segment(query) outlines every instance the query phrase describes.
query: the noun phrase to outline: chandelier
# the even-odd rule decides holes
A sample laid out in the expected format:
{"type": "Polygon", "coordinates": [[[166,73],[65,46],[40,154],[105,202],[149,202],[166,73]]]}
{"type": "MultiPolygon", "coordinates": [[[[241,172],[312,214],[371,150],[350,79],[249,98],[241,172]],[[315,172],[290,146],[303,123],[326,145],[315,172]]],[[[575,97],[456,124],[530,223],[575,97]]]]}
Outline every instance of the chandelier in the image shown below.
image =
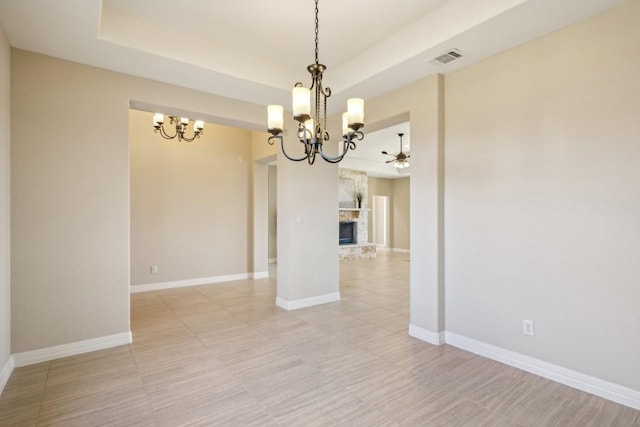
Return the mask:
{"type": "Polygon", "coordinates": [[[392,163],[393,166],[398,169],[409,168],[409,161],[410,155],[406,155],[403,151],[402,137],[404,136],[404,133],[399,133],[398,135],[400,138],[400,152],[394,155],[390,154],[386,151],[382,151],[382,155],[383,154],[395,157],[394,159],[386,161],[385,163],[392,163]]]}
{"type": "Polygon", "coordinates": [[[354,150],[356,146],[355,141],[363,139],[364,135],[360,130],[364,124],[364,99],[354,98],[347,100],[347,111],[342,116],[342,133],[343,145],[337,156],[329,156],[323,152],[323,143],[330,140],[330,136],[327,130],[327,100],[331,95],[331,88],[322,86],[323,74],[326,69],[325,65],[319,63],[318,12],[318,0],[315,0],[315,62],[306,68],[311,75],[311,87],[306,89],[300,81],[295,84],[292,91],[292,101],[293,117],[298,123],[297,137],[302,145],[304,154],[300,157],[291,157],[285,151],[282,133],[283,129],[283,107],[279,105],[268,105],[268,131],[271,135],[267,141],[272,146],[276,140],[280,141],[282,152],[287,159],[294,161],[302,161],[307,160],[309,164],[313,164],[318,154],[328,163],[337,163],[341,161],[349,150],[354,150]],[[313,115],[311,108],[311,94],[313,90],[313,115]]]}
{"type": "Polygon", "coordinates": [[[174,129],[168,132],[164,125],[164,115],[159,113],[154,113],[153,120],[154,132],[159,133],[164,139],[173,139],[177,137],[179,141],[185,141],[190,142],[198,138],[203,134],[204,127],[204,123],[201,119],[195,121],[185,117],[169,116],[169,126],[174,126],[174,129]],[[194,134],[190,137],[185,136],[190,123],[193,123],[193,128],[192,132],[194,134]]]}

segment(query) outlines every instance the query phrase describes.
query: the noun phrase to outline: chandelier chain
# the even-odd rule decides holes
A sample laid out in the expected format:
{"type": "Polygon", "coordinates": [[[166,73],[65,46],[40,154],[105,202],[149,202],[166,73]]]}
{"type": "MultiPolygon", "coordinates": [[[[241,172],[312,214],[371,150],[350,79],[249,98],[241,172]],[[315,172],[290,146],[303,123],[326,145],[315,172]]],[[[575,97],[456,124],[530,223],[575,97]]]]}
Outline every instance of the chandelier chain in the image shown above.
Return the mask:
{"type": "Polygon", "coordinates": [[[319,29],[318,8],[318,0],[315,0],[315,64],[319,63],[319,29]]]}
{"type": "Polygon", "coordinates": [[[328,140],[328,135],[326,131],[327,119],[327,96],[324,96],[323,99],[324,103],[323,108],[324,117],[323,118],[323,133],[322,138],[328,140]]]}

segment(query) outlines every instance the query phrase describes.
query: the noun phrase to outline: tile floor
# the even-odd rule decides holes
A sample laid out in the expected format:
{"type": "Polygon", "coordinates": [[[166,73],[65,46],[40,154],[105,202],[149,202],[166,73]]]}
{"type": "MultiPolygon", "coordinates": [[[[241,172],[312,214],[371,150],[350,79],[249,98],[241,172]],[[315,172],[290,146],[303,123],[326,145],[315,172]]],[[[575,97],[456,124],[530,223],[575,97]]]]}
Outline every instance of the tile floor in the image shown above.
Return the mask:
{"type": "Polygon", "coordinates": [[[214,426],[504,426],[640,426],[640,412],[449,346],[433,346],[407,336],[409,256],[401,254],[380,254],[377,259],[341,262],[341,302],[288,312],[274,306],[276,291],[274,279],[251,280],[144,293],[132,294],[131,324],[134,344],[15,369],[0,399],[0,426],[179,426],[183,425],[214,426]]]}

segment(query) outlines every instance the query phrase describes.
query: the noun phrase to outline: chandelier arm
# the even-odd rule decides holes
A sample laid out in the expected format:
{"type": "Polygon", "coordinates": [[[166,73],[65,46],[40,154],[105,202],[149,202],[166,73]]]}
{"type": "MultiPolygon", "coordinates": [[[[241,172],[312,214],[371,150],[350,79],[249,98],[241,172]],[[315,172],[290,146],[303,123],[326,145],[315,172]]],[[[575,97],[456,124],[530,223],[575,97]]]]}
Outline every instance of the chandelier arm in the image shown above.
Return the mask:
{"type": "Polygon", "coordinates": [[[269,138],[269,142],[273,139],[279,139],[280,141],[281,146],[281,150],[284,156],[288,159],[292,161],[296,161],[297,162],[305,160],[308,158],[309,154],[306,154],[305,156],[298,158],[294,158],[289,156],[285,151],[283,137],[280,135],[276,136],[273,136],[269,138]]]}
{"type": "Polygon", "coordinates": [[[353,150],[355,149],[355,144],[352,140],[353,133],[346,136],[346,139],[343,140],[344,146],[342,153],[334,157],[326,155],[323,152],[320,148],[320,154],[324,160],[330,163],[338,163],[343,159],[350,149],[353,150]]]}
{"type": "Polygon", "coordinates": [[[349,144],[345,144],[345,148],[343,152],[339,155],[335,157],[332,157],[324,154],[322,150],[320,150],[320,154],[323,159],[329,163],[334,163],[332,164],[338,163],[343,159],[349,150],[349,144]]]}
{"type": "Polygon", "coordinates": [[[169,135],[166,131],[164,127],[164,125],[161,125],[159,129],[160,130],[160,134],[166,139],[174,139],[178,134],[177,130],[176,133],[173,135],[169,135]]]}
{"type": "Polygon", "coordinates": [[[198,136],[199,135],[194,135],[193,137],[189,138],[188,138],[184,136],[181,137],[181,140],[183,140],[187,142],[191,142],[195,140],[198,136]]]}
{"type": "Polygon", "coordinates": [[[188,142],[192,142],[193,141],[197,138],[199,139],[201,134],[202,134],[202,131],[197,131],[199,130],[195,129],[195,124],[194,127],[194,133],[192,137],[190,138],[184,136],[184,131],[180,136],[179,134],[180,139],[188,142]]]}
{"type": "Polygon", "coordinates": [[[343,154],[339,156],[335,157],[330,157],[321,152],[321,154],[320,152],[322,158],[329,163],[335,164],[338,163],[343,160],[343,159],[346,154],[346,152],[343,154]]]}

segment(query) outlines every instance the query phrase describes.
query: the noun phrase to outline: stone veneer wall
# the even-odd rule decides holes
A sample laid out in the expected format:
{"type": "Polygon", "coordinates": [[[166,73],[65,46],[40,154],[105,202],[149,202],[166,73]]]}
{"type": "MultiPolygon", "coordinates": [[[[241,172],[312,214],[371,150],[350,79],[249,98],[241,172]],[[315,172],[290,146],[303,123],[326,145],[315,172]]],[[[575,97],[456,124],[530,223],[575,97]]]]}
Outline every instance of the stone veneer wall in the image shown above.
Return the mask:
{"type": "MultiPolygon", "coordinates": [[[[368,197],[368,178],[366,173],[364,172],[340,168],[339,171],[339,184],[342,190],[346,185],[344,180],[353,180],[355,185],[355,190],[360,190],[365,194],[362,202],[362,209],[368,209],[367,203],[368,197]]],[[[357,224],[358,243],[366,243],[369,241],[368,236],[368,224],[369,210],[363,210],[361,211],[339,211],[339,221],[356,220],[357,224]]],[[[355,198],[354,194],[354,206],[356,206],[355,198]]]]}

